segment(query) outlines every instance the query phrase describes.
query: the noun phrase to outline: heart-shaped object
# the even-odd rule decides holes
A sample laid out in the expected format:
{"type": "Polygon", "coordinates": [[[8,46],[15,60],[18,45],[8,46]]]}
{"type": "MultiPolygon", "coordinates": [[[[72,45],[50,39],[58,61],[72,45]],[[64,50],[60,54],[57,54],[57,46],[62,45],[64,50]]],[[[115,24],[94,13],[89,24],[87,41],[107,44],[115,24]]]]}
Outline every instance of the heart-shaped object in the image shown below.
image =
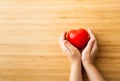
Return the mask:
{"type": "Polygon", "coordinates": [[[68,32],[67,38],[70,43],[79,49],[83,48],[83,46],[84,48],[87,43],[89,39],[89,35],[87,31],[84,29],[79,29],[77,30],[72,30],[68,32]]]}

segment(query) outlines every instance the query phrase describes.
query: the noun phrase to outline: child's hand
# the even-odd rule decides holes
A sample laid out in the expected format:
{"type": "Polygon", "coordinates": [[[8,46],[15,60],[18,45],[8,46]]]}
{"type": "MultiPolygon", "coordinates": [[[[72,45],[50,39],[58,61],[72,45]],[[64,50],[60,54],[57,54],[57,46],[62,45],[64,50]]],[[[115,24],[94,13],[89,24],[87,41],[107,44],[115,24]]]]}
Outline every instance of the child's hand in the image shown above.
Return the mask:
{"type": "Polygon", "coordinates": [[[90,36],[90,40],[89,40],[87,45],[82,52],[82,59],[83,65],[87,63],[88,64],[93,64],[93,60],[96,54],[98,47],[97,48],[97,43],[96,39],[94,35],[90,29],[88,29],[88,32],[90,36]]]}
{"type": "Polygon", "coordinates": [[[66,36],[67,32],[63,32],[61,36],[60,35],[60,40],[59,40],[61,48],[62,48],[63,52],[65,52],[67,56],[71,62],[72,63],[76,62],[80,62],[81,58],[81,55],[79,50],[75,47],[67,40],[66,41],[66,36]]]}

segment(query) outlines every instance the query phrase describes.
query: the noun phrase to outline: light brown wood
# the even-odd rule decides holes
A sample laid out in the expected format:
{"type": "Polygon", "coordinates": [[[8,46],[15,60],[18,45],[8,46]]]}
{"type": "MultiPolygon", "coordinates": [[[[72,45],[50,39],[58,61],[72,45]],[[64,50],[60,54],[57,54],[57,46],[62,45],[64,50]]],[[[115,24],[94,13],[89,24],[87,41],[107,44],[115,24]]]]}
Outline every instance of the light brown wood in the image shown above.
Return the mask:
{"type": "MultiPolygon", "coordinates": [[[[68,31],[71,29],[87,28],[91,28],[95,34],[97,38],[99,45],[99,52],[96,58],[95,63],[97,67],[101,72],[103,74],[107,81],[120,81],[120,1],[118,0],[0,0],[0,81],[68,81],[69,77],[70,65],[69,61],[61,50],[59,46],[58,40],[60,35],[62,31],[68,31]]],[[[86,76],[84,76],[84,81],[88,81],[88,80],[86,76]]]]}

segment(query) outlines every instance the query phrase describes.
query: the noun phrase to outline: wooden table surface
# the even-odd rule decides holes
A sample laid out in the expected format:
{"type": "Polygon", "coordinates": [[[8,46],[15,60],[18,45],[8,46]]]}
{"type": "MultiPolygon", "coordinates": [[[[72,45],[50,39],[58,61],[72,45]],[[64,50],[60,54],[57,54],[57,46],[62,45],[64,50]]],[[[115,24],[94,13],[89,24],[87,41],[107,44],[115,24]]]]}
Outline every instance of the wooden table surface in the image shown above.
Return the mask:
{"type": "MultiPolygon", "coordinates": [[[[99,44],[99,52],[96,57],[95,64],[96,66],[104,76],[106,79],[106,81],[120,81],[120,1],[118,0],[0,0],[0,81],[68,81],[69,78],[70,66],[69,60],[67,59],[65,55],[61,50],[58,41],[60,35],[62,31],[70,31],[68,30],[73,29],[86,28],[84,29],[90,28],[92,29],[96,36],[99,44]]],[[[84,81],[88,81],[88,80],[84,73],[84,81]]]]}

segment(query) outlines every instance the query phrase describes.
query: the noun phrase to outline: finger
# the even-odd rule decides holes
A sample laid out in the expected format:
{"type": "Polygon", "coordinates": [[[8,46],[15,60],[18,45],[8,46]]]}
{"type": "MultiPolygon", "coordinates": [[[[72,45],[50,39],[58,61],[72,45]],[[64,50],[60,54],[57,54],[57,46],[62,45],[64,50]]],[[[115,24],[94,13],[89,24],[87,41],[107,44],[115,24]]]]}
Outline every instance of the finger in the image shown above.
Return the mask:
{"type": "Polygon", "coordinates": [[[95,55],[98,49],[97,41],[96,40],[94,44],[91,52],[92,56],[96,56],[95,55]]]}
{"type": "Polygon", "coordinates": [[[63,32],[61,35],[59,40],[62,41],[63,41],[67,38],[66,37],[67,32],[63,32]]]}
{"type": "Polygon", "coordinates": [[[95,40],[91,38],[88,42],[87,47],[86,45],[85,50],[89,53],[90,53],[93,47],[94,41],[95,40]]]}
{"type": "Polygon", "coordinates": [[[59,39],[59,43],[62,49],[66,48],[65,47],[64,43],[66,42],[65,37],[67,33],[65,32],[63,32],[60,37],[59,39]]]}
{"type": "Polygon", "coordinates": [[[88,52],[92,52],[90,51],[92,50],[95,39],[94,35],[91,30],[92,29],[88,29],[88,32],[90,36],[90,40],[88,42],[86,48],[85,46],[85,50],[88,52]]]}
{"type": "Polygon", "coordinates": [[[97,51],[97,41],[91,29],[88,29],[88,33],[90,34],[90,38],[94,40],[93,46],[91,50],[91,54],[95,54],[95,51],[97,51]]]}
{"type": "Polygon", "coordinates": [[[90,38],[91,38],[95,40],[95,37],[91,29],[88,29],[88,34],[89,32],[90,38]]]}
{"type": "Polygon", "coordinates": [[[75,47],[68,41],[66,45],[66,46],[69,50],[71,53],[72,54],[74,54],[74,50],[79,50],[75,47]]]}
{"type": "Polygon", "coordinates": [[[67,40],[62,40],[64,41],[60,41],[60,45],[63,51],[66,49],[66,48],[65,44],[67,40]]]}
{"type": "Polygon", "coordinates": [[[68,41],[67,39],[66,41],[66,36],[67,32],[63,32],[61,35],[59,40],[61,48],[62,48],[62,51],[64,51],[68,57],[71,53],[72,55],[72,50],[67,47],[68,41]]]}
{"type": "Polygon", "coordinates": [[[69,55],[73,52],[72,51],[71,49],[67,47],[68,43],[67,39],[66,41],[65,39],[60,45],[63,51],[68,55],[69,55]]]}
{"type": "Polygon", "coordinates": [[[68,46],[73,49],[77,49],[78,48],[74,47],[68,40],[67,45],[68,46]]]}

